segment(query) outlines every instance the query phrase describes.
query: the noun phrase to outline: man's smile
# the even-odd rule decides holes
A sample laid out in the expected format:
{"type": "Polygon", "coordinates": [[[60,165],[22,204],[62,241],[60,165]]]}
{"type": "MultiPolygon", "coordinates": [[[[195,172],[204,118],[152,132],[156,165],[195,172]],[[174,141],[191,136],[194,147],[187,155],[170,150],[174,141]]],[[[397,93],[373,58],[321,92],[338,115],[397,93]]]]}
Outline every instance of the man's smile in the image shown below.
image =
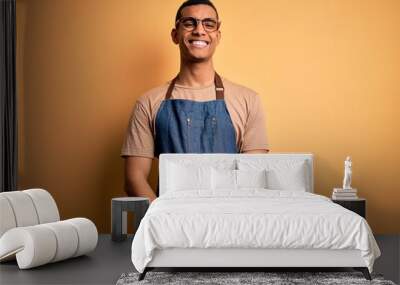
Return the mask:
{"type": "Polygon", "coordinates": [[[197,48],[203,48],[209,45],[209,42],[204,40],[188,40],[189,44],[194,47],[197,48]]]}

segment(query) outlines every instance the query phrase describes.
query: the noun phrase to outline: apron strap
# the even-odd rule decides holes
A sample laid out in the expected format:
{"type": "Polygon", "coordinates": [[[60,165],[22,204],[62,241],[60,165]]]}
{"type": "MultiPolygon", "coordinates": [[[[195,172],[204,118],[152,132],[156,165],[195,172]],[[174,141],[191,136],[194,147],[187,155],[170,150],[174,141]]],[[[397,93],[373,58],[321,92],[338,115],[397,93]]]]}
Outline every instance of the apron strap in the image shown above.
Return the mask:
{"type": "MultiPolygon", "coordinates": [[[[214,82],[215,86],[216,94],[216,99],[224,99],[224,88],[221,77],[215,72],[214,82]]],[[[171,81],[171,82],[168,88],[165,98],[167,100],[171,98],[173,89],[175,85],[178,75],[171,81]]]]}
{"type": "Polygon", "coordinates": [[[215,78],[214,78],[216,94],[216,99],[224,99],[224,88],[221,77],[215,72],[215,78]]]}

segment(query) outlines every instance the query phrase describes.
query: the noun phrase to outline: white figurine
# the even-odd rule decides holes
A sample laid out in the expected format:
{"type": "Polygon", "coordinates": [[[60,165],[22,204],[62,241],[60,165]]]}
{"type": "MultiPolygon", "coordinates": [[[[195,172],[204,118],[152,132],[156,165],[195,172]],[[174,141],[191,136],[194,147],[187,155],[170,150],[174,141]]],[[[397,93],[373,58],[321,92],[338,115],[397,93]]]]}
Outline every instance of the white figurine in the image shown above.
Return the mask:
{"type": "Polygon", "coordinates": [[[345,166],[344,171],[343,189],[345,190],[352,189],[351,185],[352,175],[352,162],[350,156],[347,156],[347,157],[344,163],[345,166]]]}

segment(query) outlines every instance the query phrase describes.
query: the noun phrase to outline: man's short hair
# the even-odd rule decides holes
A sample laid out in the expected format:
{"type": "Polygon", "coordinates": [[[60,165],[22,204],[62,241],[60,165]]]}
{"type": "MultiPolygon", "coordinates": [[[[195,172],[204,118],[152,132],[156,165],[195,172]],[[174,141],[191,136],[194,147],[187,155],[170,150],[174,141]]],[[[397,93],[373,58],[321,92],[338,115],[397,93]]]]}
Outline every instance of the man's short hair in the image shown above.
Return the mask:
{"type": "Polygon", "coordinates": [[[182,16],[182,10],[186,7],[196,5],[207,5],[213,8],[215,11],[217,15],[217,19],[219,18],[217,10],[213,3],[209,0],[188,0],[181,4],[181,5],[178,10],[176,15],[175,22],[179,20],[182,16]]]}

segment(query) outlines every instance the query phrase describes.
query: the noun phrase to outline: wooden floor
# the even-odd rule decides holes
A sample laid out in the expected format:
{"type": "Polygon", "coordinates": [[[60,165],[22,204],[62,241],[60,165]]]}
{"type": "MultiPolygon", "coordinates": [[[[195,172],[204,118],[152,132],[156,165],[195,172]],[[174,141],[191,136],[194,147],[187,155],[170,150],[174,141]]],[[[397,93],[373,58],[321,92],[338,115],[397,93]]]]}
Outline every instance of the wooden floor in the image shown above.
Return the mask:
{"type": "MultiPolygon", "coordinates": [[[[112,242],[109,235],[100,235],[98,245],[95,251],[88,255],[28,270],[19,270],[17,266],[16,262],[11,262],[0,264],[0,285],[17,284],[115,284],[121,274],[125,272],[135,271],[130,258],[130,252],[132,237],[123,242],[118,243],[112,242]]],[[[374,268],[374,272],[380,273],[384,274],[385,278],[393,281],[398,285],[400,277],[400,235],[377,235],[376,239],[382,252],[382,256],[376,262],[374,268]]]]}

